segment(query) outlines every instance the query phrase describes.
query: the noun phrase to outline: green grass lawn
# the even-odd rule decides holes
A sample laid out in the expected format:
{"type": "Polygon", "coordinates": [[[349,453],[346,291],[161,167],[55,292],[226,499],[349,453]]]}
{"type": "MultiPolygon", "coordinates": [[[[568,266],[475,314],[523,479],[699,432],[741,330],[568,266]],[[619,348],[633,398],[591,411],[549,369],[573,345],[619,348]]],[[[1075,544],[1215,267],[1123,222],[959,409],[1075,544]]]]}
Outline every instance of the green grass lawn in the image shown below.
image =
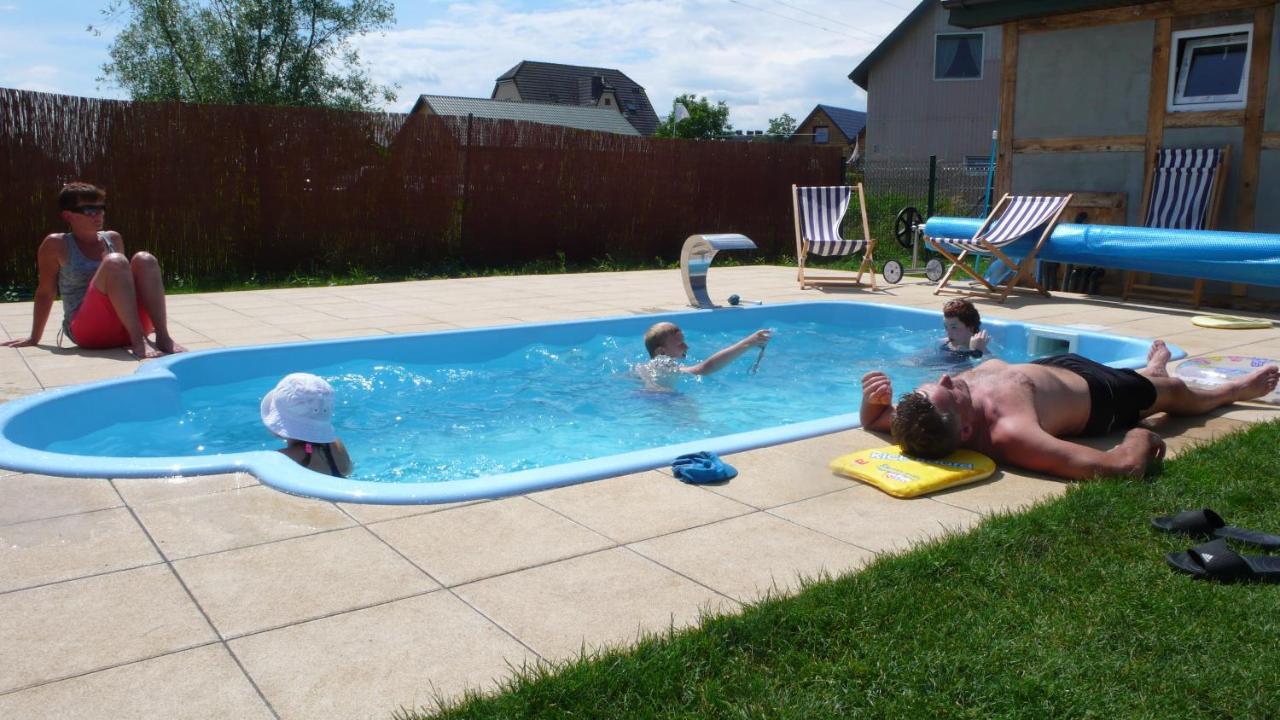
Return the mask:
{"type": "Polygon", "coordinates": [[[440,713],[445,718],[575,717],[768,718],[1078,718],[1280,718],[1280,586],[1226,585],[1196,581],[1168,570],[1162,554],[1191,546],[1191,539],[1152,532],[1149,518],[1190,508],[1213,507],[1232,524],[1280,533],[1280,423],[1268,423],[1178,456],[1150,482],[1104,481],[1074,485],[1064,497],[1018,514],[993,517],[966,535],[936,541],[897,556],[884,557],[855,575],[813,583],[795,597],[764,602],[736,616],[707,619],[701,628],[647,640],[634,649],[576,661],[551,672],[528,672],[495,697],[471,698],[440,713]]]}

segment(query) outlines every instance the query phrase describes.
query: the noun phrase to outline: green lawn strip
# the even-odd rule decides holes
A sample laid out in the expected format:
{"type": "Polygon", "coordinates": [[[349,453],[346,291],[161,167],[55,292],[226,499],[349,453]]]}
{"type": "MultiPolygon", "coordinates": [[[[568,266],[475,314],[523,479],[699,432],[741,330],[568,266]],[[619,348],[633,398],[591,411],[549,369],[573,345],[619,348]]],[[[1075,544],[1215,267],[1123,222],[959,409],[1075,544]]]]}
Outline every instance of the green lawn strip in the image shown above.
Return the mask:
{"type": "Polygon", "coordinates": [[[1213,507],[1235,525],[1280,532],[1280,423],[1268,423],[1193,450],[1172,461],[1151,482],[1105,481],[1074,485],[1064,497],[1017,514],[992,517],[971,532],[922,545],[907,553],[881,558],[859,574],[814,582],[794,597],[762,602],[734,616],[705,619],[703,627],[646,640],[634,648],[567,663],[554,671],[529,670],[494,697],[469,697],[439,713],[444,718],[572,717],[769,718],[864,717],[915,718],[1063,717],[1138,718],[1201,717],[1280,718],[1280,609],[1280,586],[1220,584],[1196,581],[1168,570],[1162,555],[1194,545],[1194,539],[1152,532],[1149,518],[1190,508],[1213,507]]]}

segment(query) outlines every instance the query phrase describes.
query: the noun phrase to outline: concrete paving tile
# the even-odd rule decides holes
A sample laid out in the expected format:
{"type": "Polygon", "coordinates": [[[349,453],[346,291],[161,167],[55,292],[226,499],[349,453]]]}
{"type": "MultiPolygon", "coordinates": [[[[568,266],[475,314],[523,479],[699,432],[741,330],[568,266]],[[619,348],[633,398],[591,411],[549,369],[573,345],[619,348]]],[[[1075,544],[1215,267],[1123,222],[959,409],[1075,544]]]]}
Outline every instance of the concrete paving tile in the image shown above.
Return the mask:
{"type": "Polygon", "coordinates": [[[353,528],[176,561],[174,567],[224,639],[420,594],[440,586],[363,528],[353,528]]]}
{"type": "Polygon", "coordinates": [[[1063,496],[1070,486],[1069,482],[1040,476],[1023,474],[1013,469],[999,469],[992,477],[979,482],[932,493],[929,497],[937,502],[987,515],[1024,509],[1034,504],[1063,496]]]}
{"type": "Polygon", "coordinates": [[[149,503],[215,493],[234,489],[259,485],[258,479],[247,473],[223,473],[214,475],[194,476],[178,476],[158,478],[118,478],[112,481],[119,493],[130,506],[137,506],[149,503]]]}
{"type": "Polygon", "coordinates": [[[0,692],[64,678],[203,644],[216,639],[213,631],[167,566],[156,565],[34,588],[0,595],[0,692]]]}
{"type": "Polygon", "coordinates": [[[127,508],[115,508],[93,512],[0,526],[0,592],[160,562],[160,557],[127,508]]]}
{"type": "Polygon", "coordinates": [[[88,363],[81,365],[33,370],[36,376],[45,388],[52,388],[73,385],[111,378],[128,376],[137,370],[136,361],[132,366],[118,363],[88,363]]]}
{"type": "Polygon", "coordinates": [[[950,531],[965,531],[981,520],[977,513],[924,498],[903,499],[895,498],[868,486],[858,486],[846,490],[774,509],[770,512],[793,522],[873,551],[906,550],[919,541],[940,536],[950,531]]]}
{"type": "Polygon", "coordinates": [[[224,647],[211,644],[0,696],[0,717],[21,720],[38,718],[140,720],[163,717],[167,720],[194,720],[212,718],[226,718],[271,720],[274,716],[224,647]]]}
{"type": "Polygon", "coordinates": [[[705,486],[706,490],[757,508],[768,508],[824,494],[848,487],[849,481],[833,474],[827,467],[827,460],[817,453],[807,453],[803,458],[784,451],[780,445],[724,456],[724,460],[738,470],[738,475],[727,483],[705,486]]]}
{"type": "Polygon", "coordinates": [[[589,650],[632,643],[641,636],[698,624],[702,611],[717,613],[736,610],[736,603],[622,547],[484,580],[456,588],[458,595],[550,661],[574,658],[584,646],[589,650]]]}
{"type": "Polygon", "coordinates": [[[766,513],[755,513],[640,542],[628,547],[657,562],[741,602],[752,602],[771,595],[793,592],[801,586],[801,580],[833,576],[859,569],[875,557],[874,553],[796,525],[766,513]]]}
{"type": "Polygon", "coordinates": [[[0,525],[116,507],[124,504],[108,481],[82,478],[63,478],[33,474],[15,474],[0,479],[0,525]]]}
{"type": "Polygon", "coordinates": [[[432,707],[435,696],[456,697],[465,689],[491,690],[509,674],[507,668],[537,661],[535,656],[504,632],[448,592],[434,593],[232,640],[229,645],[283,720],[298,718],[359,718],[386,717],[398,708],[432,707]]]}
{"type": "Polygon", "coordinates": [[[595,481],[537,493],[530,496],[535,502],[546,506],[620,543],[627,543],[748,513],[751,507],[693,486],[684,484],[666,474],[650,471],[642,473],[595,481]]]}
{"type": "Polygon", "coordinates": [[[441,582],[449,586],[562,559],[612,546],[612,541],[524,497],[515,497],[380,523],[369,527],[375,533],[441,582]]]}
{"type": "Polygon", "coordinates": [[[222,492],[142,505],[135,508],[137,515],[163,552],[171,560],[342,528],[354,523],[331,503],[291,496],[260,485],[222,492]]]}
{"type": "Polygon", "coordinates": [[[341,509],[363,524],[379,523],[384,521],[413,516],[427,514],[487,501],[481,500],[461,502],[424,505],[384,505],[360,503],[336,503],[341,509]]]}

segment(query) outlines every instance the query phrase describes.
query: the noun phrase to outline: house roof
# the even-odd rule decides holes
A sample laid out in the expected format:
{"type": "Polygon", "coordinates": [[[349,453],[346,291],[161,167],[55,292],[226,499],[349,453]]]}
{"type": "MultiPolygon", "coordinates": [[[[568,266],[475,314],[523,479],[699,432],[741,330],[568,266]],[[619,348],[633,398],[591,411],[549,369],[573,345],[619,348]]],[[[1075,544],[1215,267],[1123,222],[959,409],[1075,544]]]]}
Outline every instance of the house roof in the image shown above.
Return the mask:
{"type": "Polygon", "coordinates": [[[659,119],[643,87],[623,73],[615,69],[570,65],[527,60],[519,63],[497,78],[493,95],[497,93],[497,84],[513,80],[523,101],[553,104],[596,105],[601,88],[608,87],[614,90],[623,115],[642,135],[652,135],[659,125],[659,119]],[[592,82],[599,77],[601,82],[592,82]]]}
{"type": "Polygon", "coordinates": [[[603,107],[590,107],[496,100],[480,98],[464,98],[423,94],[419,98],[410,113],[417,113],[424,104],[440,116],[473,116],[485,118],[534,122],[586,130],[636,136],[640,134],[626,119],[613,108],[603,107]]]}
{"type": "Polygon", "coordinates": [[[844,135],[851,140],[855,138],[867,124],[867,113],[860,111],[820,104],[815,107],[815,111],[820,110],[824,111],[839,128],[844,135]]]}
{"type": "MultiPolygon", "coordinates": [[[[937,4],[939,0],[922,0],[863,60],[848,76],[852,82],[865,91],[868,87],[868,76],[872,65],[879,60],[910,27],[914,21],[933,6],[937,4]]],[[[955,0],[959,2],[973,2],[973,0],[955,0]]]]}
{"type": "Polygon", "coordinates": [[[950,11],[949,21],[952,25],[969,28],[1000,24],[1017,20],[1125,6],[1146,4],[1155,0],[1148,0],[1137,2],[1121,0],[941,0],[944,8],[950,11]]]}

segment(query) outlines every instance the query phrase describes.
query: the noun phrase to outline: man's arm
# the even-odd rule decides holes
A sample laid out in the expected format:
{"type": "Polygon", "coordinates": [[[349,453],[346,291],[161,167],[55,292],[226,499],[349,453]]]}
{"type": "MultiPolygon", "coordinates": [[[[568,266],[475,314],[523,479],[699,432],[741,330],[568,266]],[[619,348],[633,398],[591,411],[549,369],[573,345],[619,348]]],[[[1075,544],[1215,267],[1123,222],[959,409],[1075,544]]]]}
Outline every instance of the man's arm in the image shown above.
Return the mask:
{"type": "Polygon", "coordinates": [[[862,381],[863,394],[860,410],[860,421],[863,429],[884,432],[890,432],[893,414],[892,395],[892,386],[889,377],[882,372],[872,371],[863,376],[862,381]]]}
{"type": "Polygon", "coordinates": [[[703,362],[680,368],[684,372],[699,375],[711,374],[722,368],[752,347],[764,347],[771,338],[771,330],[764,329],[754,333],[734,344],[717,352],[703,362]]]}
{"type": "Polygon", "coordinates": [[[1106,452],[1055,437],[1044,431],[1033,421],[1017,423],[1005,422],[992,429],[991,438],[994,459],[1046,474],[1075,480],[1103,476],[1117,476],[1142,477],[1151,462],[1163,457],[1166,445],[1158,435],[1146,429],[1136,428],[1130,430],[1120,444],[1106,452]]]}
{"type": "Polygon", "coordinates": [[[9,347],[24,347],[37,345],[42,336],[50,314],[52,305],[57,295],[57,277],[61,264],[61,235],[54,234],[46,237],[42,242],[38,250],[38,280],[34,300],[33,317],[31,333],[27,338],[13,340],[3,343],[9,347]]]}

